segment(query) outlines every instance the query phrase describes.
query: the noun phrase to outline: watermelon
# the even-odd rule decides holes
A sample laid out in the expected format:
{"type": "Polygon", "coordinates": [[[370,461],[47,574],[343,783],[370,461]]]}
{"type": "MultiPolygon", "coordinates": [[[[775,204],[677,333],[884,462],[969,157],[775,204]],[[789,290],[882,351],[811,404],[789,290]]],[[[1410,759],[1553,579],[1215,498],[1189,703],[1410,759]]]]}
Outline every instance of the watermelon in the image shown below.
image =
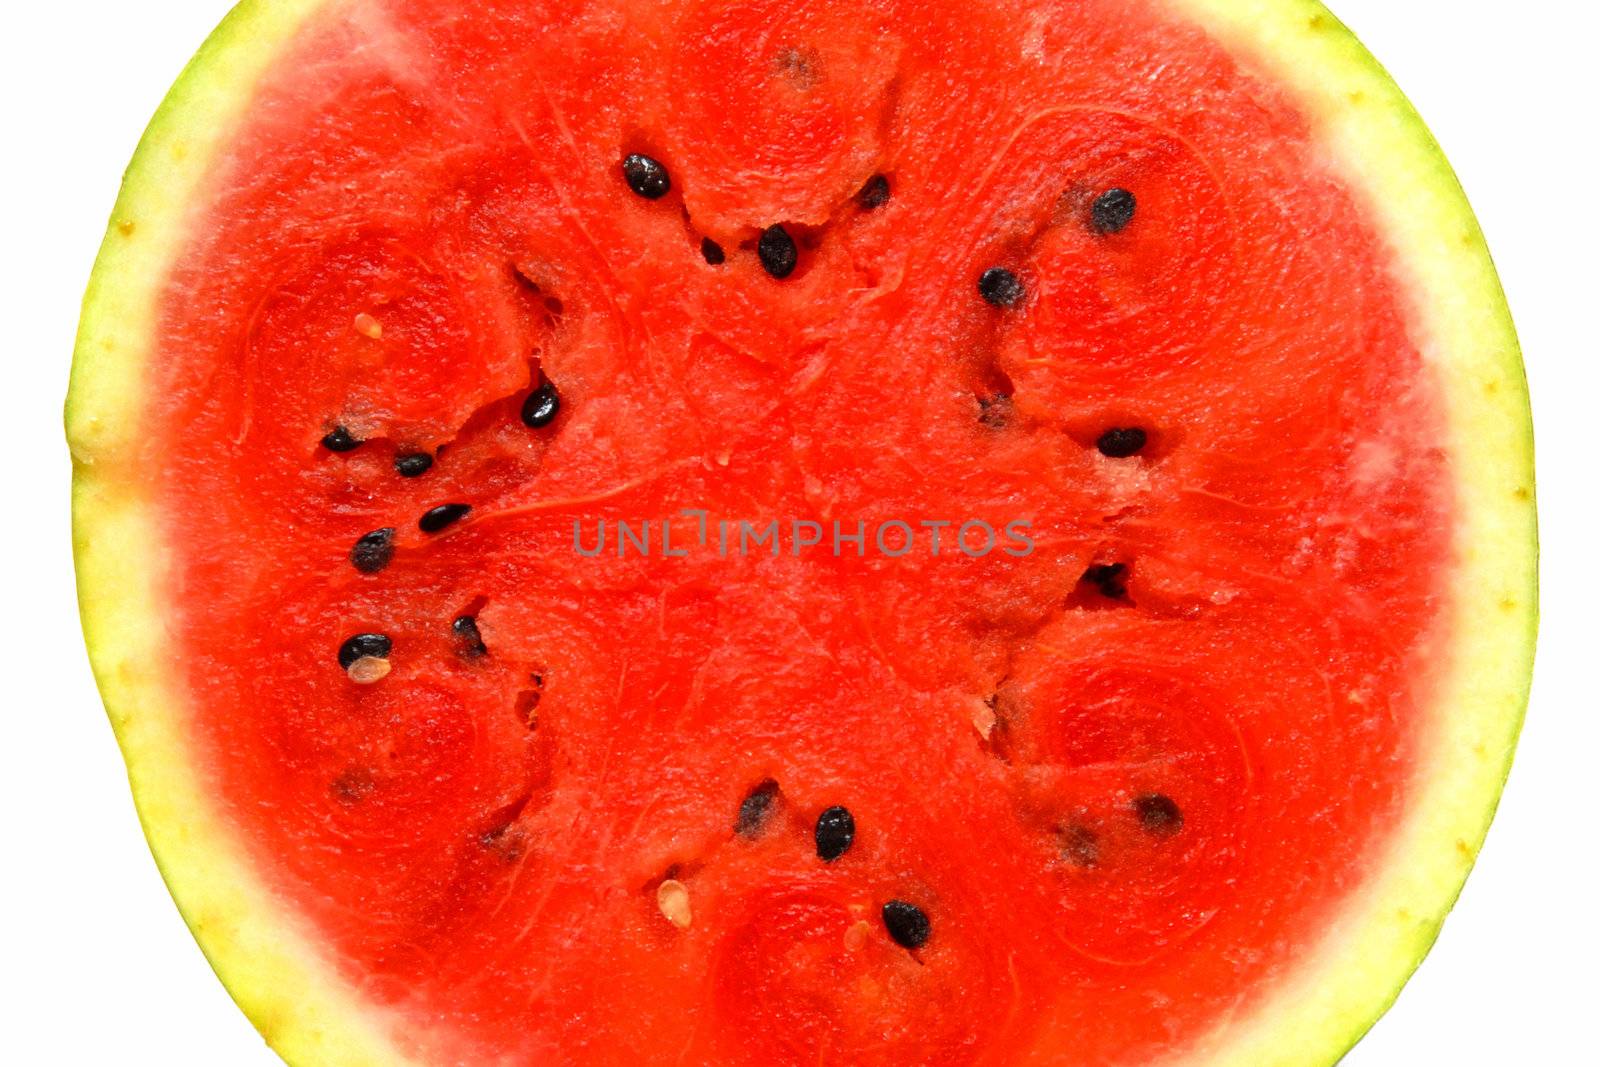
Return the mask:
{"type": "Polygon", "coordinates": [[[202,950],[269,1044],[292,1064],[1316,1065],[1333,1063],[1388,1005],[1435,937],[1485,835],[1526,701],[1536,605],[1531,433],[1517,344],[1481,235],[1445,161],[1399,92],[1338,21],[1308,0],[1030,0],[1026,3],[551,0],[246,0],[206,44],[154,121],[125,180],[85,306],[68,404],[80,593],[88,644],[155,857],[202,950]]]}

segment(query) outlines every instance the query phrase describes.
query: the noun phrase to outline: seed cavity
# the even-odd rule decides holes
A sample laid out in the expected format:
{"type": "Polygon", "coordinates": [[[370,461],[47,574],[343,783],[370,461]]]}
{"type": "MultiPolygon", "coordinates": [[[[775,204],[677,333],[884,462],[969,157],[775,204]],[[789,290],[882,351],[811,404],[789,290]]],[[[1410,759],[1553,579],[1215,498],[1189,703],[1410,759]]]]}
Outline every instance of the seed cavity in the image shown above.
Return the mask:
{"type": "Polygon", "coordinates": [[[798,92],[808,92],[815,87],[819,79],[818,68],[820,64],[819,58],[813,49],[789,47],[781,50],[775,57],[774,65],[779,74],[798,92]]]}
{"type": "Polygon", "coordinates": [[[816,823],[814,835],[817,855],[826,862],[831,862],[843,856],[852,846],[856,835],[856,826],[853,816],[849,810],[841,806],[834,806],[822,811],[816,823]]]}
{"type": "Polygon", "coordinates": [[[784,279],[791,275],[798,265],[798,249],[792,237],[783,225],[776,224],[764,230],[759,239],[757,251],[760,262],[769,275],[776,279],[784,279]]]}
{"type": "Polygon", "coordinates": [[[668,879],[659,885],[656,895],[657,905],[662,915],[679,930],[689,930],[693,920],[689,890],[685,884],[675,879],[668,879]]]}
{"type": "Polygon", "coordinates": [[[931,936],[931,922],[927,914],[917,905],[901,900],[891,900],[882,908],[882,916],[885,928],[890,936],[896,943],[909,950],[916,950],[925,945],[931,936]]]}
{"type": "Polygon", "coordinates": [[[871,177],[856,195],[857,204],[864,211],[873,211],[881,207],[891,199],[891,188],[887,177],[880,173],[871,177]]]}
{"type": "Polygon", "coordinates": [[[1002,267],[991,267],[983,272],[978,281],[978,289],[983,299],[991,305],[998,308],[1011,308],[1021,303],[1027,293],[1023,283],[1013,271],[1002,267]]]}
{"type": "Polygon", "coordinates": [[[353,325],[355,330],[362,335],[374,340],[380,340],[383,335],[382,323],[371,314],[363,312],[355,316],[353,325]]]}
{"type": "Polygon", "coordinates": [[[424,533],[434,534],[449,528],[470,513],[472,509],[470,505],[454,503],[437,506],[425,513],[418,522],[419,527],[424,533]]]}
{"type": "Polygon", "coordinates": [[[1014,404],[1011,396],[1006,394],[995,394],[979,397],[979,423],[990,429],[997,430],[1006,428],[1012,421],[1014,414],[1014,404]]]}
{"type": "Polygon", "coordinates": [[[650,157],[638,153],[629,155],[622,161],[622,172],[631,190],[640,197],[650,200],[657,200],[667,195],[672,185],[668,171],[660,162],[650,157]]]}
{"type": "Polygon", "coordinates": [[[547,426],[554,421],[561,409],[561,402],[559,394],[554,384],[541,374],[538,386],[528,397],[524,403],[521,414],[522,421],[530,428],[539,429],[547,426]]]}
{"type": "Polygon", "coordinates": [[[780,788],[775,780],[767,779],[757,786],[741,801],[734,829],[737,835],[747,838],[759,837],[768,824],[777,806],[780,788]]]}
{"type": "Polygon", "coordinates": [[[1135,799],[1133,807],[1142,828],[1146,833],[1159,838],[1170,838],[1181,831],[1184,821],[1182,811],[1173,799],[1163,794],[1146,794],[1135,799]]]}
{"type": "Polygon", "coordinates": [[[388,635],[376,633],[363,633],[351,637],[344,642],[338,651],[338,662],[341,668],[348,670],[359,660],[363,658],[387,659],[392,652],[393,644],[391,639],[388,635]]]}
{"type": "Polygon", "coordinates": [[[433,467],[435,460],[431,454],[426,452],[417,452],[398,456],[395,461],[395,469],[400,476],[407,478],[417,478],[427,473],[433,467]]]}
{"type": "Polygon", "coordinates": [[[545,684],[545,679],[542,672],[537,671],[530,674],[530,688],[522,690],[518,694],[515,706],[519,716],[529,729],[536,729],[538,724],[538,710],[541,703],[545,684]]]}
{"type": "Polygon", "coordinates": [[[470,615],[463,615],[454,620],[451,627],[457,646],[457,653],[464,658],[473,659],[482,657],[488,653],[488,649],[483,639],[475,617],[470,615]]]}
{"type": "Polygon", "coordinates": [[[522,858],[527,848],[527,833],[521,828],[509,823],[483,833],[479,839],[480,845],[486,850],[496,855],[508,864],[514,863],[522,858]]]}
{"type": "Polygon", "coordinates": [[[352,452],[366,442],[354,437],[346,427],[340,425],[323,437],[321,443],[323,447],[332,452],[339,453],[345,453],[352,452]]]}
{"type": "Polygon", "coordinates": [[[1112,188],[1100,194],[1091,205],[1090,218],[1092,228],[1098,233],[1105,235],[1120,233],[1132,222],[1136,212],[1137,202],[1134,194],[1124,188],[1112,188]]]}
{"type": "Polygon", "coordinates": [[[1104,431],[1096,441],[1096,447],[1104,455],[1111,458],[1129,458],[1141,452],[1148,443],[1148,435],[1145,430],[1135,427],[1111,428],[1104,431]]]}
{"type": "Polygon", "coordinates": [[[373,773],[363,766],[349,769],[342,773],[331,783],[330,791],[337,801],[347,806],[357,805],[371,796],[377,787],[373,773]]]}
{"type": "Polygon", "coordinates": [[[347,674],[351,681],[359,685],[371,685],[383,680],[391,672],[392,666],[388,659],[371,656],[363,656],[352,663],[347,669],[347,674]]]}
{"type": "Polygon", "coordinates": [[[393,528],[384,528],[367,533],[357,541],[350,554],[351,563],[360,572],[366,574],[376,574],[384,570],[392,561],[395,553],[394,538],[397,531],[393,528]]]}
{"type": "Polygon", "coordinates": [[[1100,846],[1099,837],[1093,830],[1081,825],[1073,825],[1062,831],[1060,837],[1060,848],[1062,856],[1066,862],[1075,867],[1087,869],[1095,867],[1099,860],[1100,846]]]}
{"type": "Polygon", "coordinates": [[[1128,566],[1122,563],[1092,565],[1085,570],[1082,581],[1094,587],[1104,596],[1110,599],[1124,599],[1127,595],[1128,566]]]}
{"type": "Polygon", "coordinates": [[[713,266],[722,265],[726,259],[725,251],[719,243],[708,237],[702,239],[701,252],[706,263],[713,266]]]}

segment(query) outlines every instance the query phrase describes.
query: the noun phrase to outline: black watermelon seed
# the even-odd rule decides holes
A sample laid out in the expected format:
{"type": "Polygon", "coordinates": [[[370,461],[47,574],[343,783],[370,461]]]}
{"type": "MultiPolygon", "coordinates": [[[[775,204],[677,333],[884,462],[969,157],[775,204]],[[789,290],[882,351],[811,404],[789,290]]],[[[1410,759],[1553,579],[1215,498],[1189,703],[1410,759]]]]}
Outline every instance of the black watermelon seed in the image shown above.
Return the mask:
{"type": "Polygon", "coordinates": [[[1082,579],[1085,583],[1095,586],[1103,596],[1112,599],[1121,599],[1127,595],[1127,565],[1120,563],[1092,565],[1085,572],[1082,579]]]}
{"type": "Polygon", "coordinates": [[[906,949],[915,950],[926,944],[931,935],[931,922],[927,914],[918,906],[901,900],[891,900],[882,908],[882,917],[886,930],[894,941],[906,949]]]}
{"type": "Polygon", "coordinates": [[[868,180],[856,196],[857,203],[862,210],[869,211],[875,210],[888,202],[891,196],[891,189],[887,177],[881,174],[877,174],[868,180]]]}
{"type": "Polygon", "coordinates": [[[521,414],[522,421],[530,428],[542,428],[549,425],[559,414],[561,406],[560,396],[554,385],[541,376],[540,384],[528,397],[523,406],[521,414]]]}
{"type": "Polygon", "coordinates": [[[324,437],[321,442],[324,448],[336,453],[348,453],[360,447],[365,442],[356,438],[343,426],[338,426],[324,437]]]}
{"type": "Polygon", "coordinates": [[[769,227],[762,233],[758,243],[758,255],[764,269],[774,278],[783,279],[792,274],[798,265],[798,250],[793,238],[780,223],[769,227]]]}
{"type": "Polygon", "coordinates": [[[1007,308],[1014,307],[1022,301],[1026,292],[1022,282],[1014,272],[1001,267],[991,267],[981,275],[978,284],[979,291],[985,301],[998,308],[1007,308]]]}
{"type": "Polygon", "coordinates": [[[387,659],[392,651],[392,639],[386,635],[374,633],[363,633],[347,639],[340,648],[338,654],[338,661],[341,668],[347,669],[359,659],[369,657],[387,659]]]}
{"type": "Polygon", "coordinates": [[[366,574],[377,574],[386,568],[392,560],[395,552],[393,540],[396,532],[395,528],[384,528],[367,533],[357,541],[350,554],[350,559],[354,567],[359,571],[366,574]]]}
{"type": "Polygon", "coordinates": [[[458,653],[467,658],[478,658],[487,654],[488,650],[474,616],[462,616],[455,619],[452,624],[452,631],[458,643],[458,653]]]}
{"type": "Polygon", "coordinates": [[[1096,198],[1091,208],[1091,222],[1095,231],[1102,234],[1118,234],[1131,223],[1135,215],[1137,203],[1135,195],[1126,189],[1114,188],[1106,191],[1096,198]]]}
{"type": "Polygon", "coordinates": [[[756,837],[763,831],[775,808],[779,791],[778,783],[770,779],[761,783],[746,796],[740,805],[735,826],[735,833],[744,837],[756,837]]]}
{"type": "Polygon", "coordinates": [[[824,810],[818,818],[815,829],[815,843],[818,856],[826,862],[836,860],[849,850],[853,843],[856,831],[853,815],[843,806],[835,806],[824,810]]]}
{"type": "Polygon", "coordinates": [[[411,478],[420,477],[431,469],[435,461],[431,454],[424,452],[399,455],[395,462],[395,469],[402,477],[411,478]]]}
{"type": "Polygon", "coordinates": [[[1098,450],[1108,458],[1126,458],[1136,455],[1144,449],[1148,442],[1148,436],[1145,430],[1134,427],[1128,428],[1111,428],[1102,433],[1096,443],[1098,450]]]}
{"type": "Polygon", "coordinates": [[[470,505],[460,504],[445,504],[434,508],[425,513],[419,521],[419,527],[423,532],[432,534],[443,531],[463,518],[472,510],[470,505]]]}
{"type": "Polygon", "coordinates": [[[657,160],[641,154],[631,154],[622,161],[622,170],[628,185],[637,195],[650,200],[656,200],[665,196],[671,190],[671,180],[667,169],[657,160]]]}
{"type": "Polygon", "coordinates": [[[1164,794],[1149,794],[1138,797],[1134,802],[1134,809],[1144,830],[1153,836],[1164,838],[1174,836],[1182,829],[1184,821],[1182,811],[1174,800],[1164,794]]]}
{"type": "Polygon", "coordinates": [[[702,239],[701,250],[705,262],[713,266],[724,264],[726,257],[725,252],[721,245],[709,237],[702,239]]]}
{"type": "Polygon", "coordinates": [[[1072,826],[1061,833],[1060,844],[1062,856],[1070,865],[1081,868],[1091,868],[1097,865],[1099,857],[1099,837],[1093,830],[1083,826],[1072,826]]]}

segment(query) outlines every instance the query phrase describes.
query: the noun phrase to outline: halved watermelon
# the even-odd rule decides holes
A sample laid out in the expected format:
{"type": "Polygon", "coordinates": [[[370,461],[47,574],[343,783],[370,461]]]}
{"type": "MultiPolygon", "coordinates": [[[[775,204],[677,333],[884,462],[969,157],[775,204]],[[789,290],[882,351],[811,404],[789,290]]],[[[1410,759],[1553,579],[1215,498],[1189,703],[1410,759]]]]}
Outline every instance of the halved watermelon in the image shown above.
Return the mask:
{"type": "Polygon", "coordinates": [[[155,120],[130,171],[87,298],[69,403],[81,599],[89,643],[154,853],[203,950],[267,1041],[293,1064],[1315,1065],[1334,1062],[1386,1006],[1433,939],[1479,847],[1509,761],[1526,694],[1536,606],[1531,436],[1517,345],[1481,236],[1444,160],[1394,85],[1324,8],[1303,0],[855,1],[249,0],[212,37],[155,120]]]}

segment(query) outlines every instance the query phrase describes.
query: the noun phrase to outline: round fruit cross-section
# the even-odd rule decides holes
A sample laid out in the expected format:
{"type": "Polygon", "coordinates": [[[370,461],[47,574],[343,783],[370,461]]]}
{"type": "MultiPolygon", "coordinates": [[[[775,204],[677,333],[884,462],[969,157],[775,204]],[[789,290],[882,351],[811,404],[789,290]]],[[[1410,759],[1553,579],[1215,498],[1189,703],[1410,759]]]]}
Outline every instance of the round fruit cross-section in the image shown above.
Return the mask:
{"type": "Polygon", "coordinates": [[[1307,0],[1029,0],[1025,3],[553,0],[246,0],[209,42],[158,115],[128,175],[85,306],[68,407],[84,627],[154,852],[203,949],[272,1046],[294,1065],[806,1065],[1303,1067],[1334,1062],[1385,1007],[1435,935],[1485,833],[1524,706],[1535,608],[1531,442],[1516,342],[1482,240],[1444,161],[1395,87],[1326,10],[1307,0]]]}

